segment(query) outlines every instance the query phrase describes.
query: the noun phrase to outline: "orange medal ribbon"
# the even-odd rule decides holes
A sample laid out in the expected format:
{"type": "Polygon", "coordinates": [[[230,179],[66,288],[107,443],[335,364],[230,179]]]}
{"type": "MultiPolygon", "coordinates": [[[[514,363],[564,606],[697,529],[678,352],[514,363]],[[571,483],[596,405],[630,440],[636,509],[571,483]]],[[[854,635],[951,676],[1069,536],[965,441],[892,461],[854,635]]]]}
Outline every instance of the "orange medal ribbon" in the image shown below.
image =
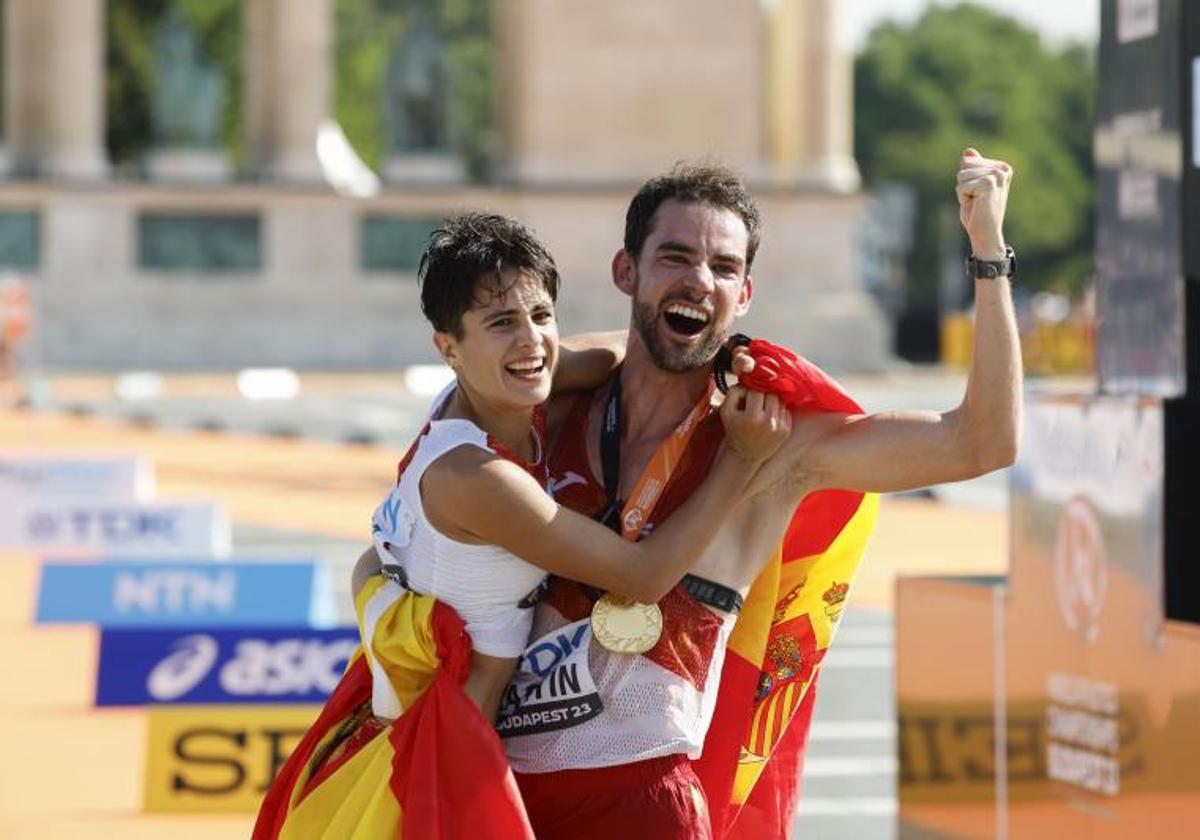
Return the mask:
{"type": "Polygon", "coordinates": [[[661,442],[641,475],[622,510],[620,520],[622,537],[631,540],[637,540],[668,483],[682,455],[709,408],[713,389],[711,383],[702,398],[673,432],[661,442]]]}
{"type": "MultiPolygon", "coordinates": [[[[713,388],[711,384],[702,397],[675,430],[660,443],[638,480],[620,515],[621,534],[626,540],[637,541],[642,532],[690,441],[709,408],[713,388]]],[[[662,635],[663,615],[657,604],[641,604],[606,593],[594,604],[591,619],[593,634],[602,646],[614,652],[639,654],[651,650],[662,635]]],[[[615,388],[607,412],[605,434],[610,436],[614,434],[619,445],[619,423],[615,420],[619,409],[619,384],[615,388]]],[[[616,476],[605,475],[610,492],[616,492],[616,476]]]]}

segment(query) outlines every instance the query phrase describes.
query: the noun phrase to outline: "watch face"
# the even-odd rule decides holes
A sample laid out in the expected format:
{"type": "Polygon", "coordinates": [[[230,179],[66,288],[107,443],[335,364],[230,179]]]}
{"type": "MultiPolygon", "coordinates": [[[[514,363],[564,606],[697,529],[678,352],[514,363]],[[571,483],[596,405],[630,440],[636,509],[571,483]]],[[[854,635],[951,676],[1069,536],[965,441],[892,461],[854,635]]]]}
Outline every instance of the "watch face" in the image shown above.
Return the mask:
{"type": "Polygon", "coordinates": [[[969,276],[978,279],[994,279],[1004,276],[1014,276],[1016,269],[1016,258],[1012,248],[1008,246],[1006,257],[1003,261],[985,261],[977,260],[973,255],[967,258],[966,263],[969,276]]]}

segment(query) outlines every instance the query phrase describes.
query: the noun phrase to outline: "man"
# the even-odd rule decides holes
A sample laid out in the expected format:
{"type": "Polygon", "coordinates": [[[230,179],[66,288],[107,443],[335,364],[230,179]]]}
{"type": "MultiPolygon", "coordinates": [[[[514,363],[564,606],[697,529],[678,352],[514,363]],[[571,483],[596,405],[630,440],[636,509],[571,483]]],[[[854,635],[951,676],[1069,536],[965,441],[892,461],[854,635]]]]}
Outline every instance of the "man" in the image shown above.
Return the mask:
{"type": "MultiPolygon", "coordinates": [[[[1001,232],[1012,168],[968,149],[959,162],[957,193],[977,276],[975,352],[963,402],[952,411],[864,414],[830,382],[798,362],[811,390],[788,441],[757,478],[758,496],[743,505],[681,586],[656,606],[622,604],[570,581],[556,581],[538,608],[532,640],[497,723],[538,837],[630,837],[787,836],[817,663],[833,631],[873,513],[872,494],[970,478],[1008,465],[1016,458],[1022,369],[1009,285],[1013,262],[1001,232]],[[716,702],[726,645],[739,653],[728,662],[716,702]],[[735,614],[745,598],[756,608],[737,623],[735,614]],[[811,605],[822,598],[828,606],[823,619],[811,605]],[[830,563],[841,563],[841,577],[827,575],[830,563]],[[797,561],[782,569],[771,558],[797,561]]],[[[707,406],[714,358],[752,299],[751,267],[759,241],[759,213],[735,174],[718,167],[683,167],[646,183],[629,206],[624,244],[611,263],[615,285],[632,300],[626,359],[613,383],[573,402],[551,404],[551,478],[557,501],[611,522],[633,539],[668,515],[705,472],[721,438],[707,406]]]]}

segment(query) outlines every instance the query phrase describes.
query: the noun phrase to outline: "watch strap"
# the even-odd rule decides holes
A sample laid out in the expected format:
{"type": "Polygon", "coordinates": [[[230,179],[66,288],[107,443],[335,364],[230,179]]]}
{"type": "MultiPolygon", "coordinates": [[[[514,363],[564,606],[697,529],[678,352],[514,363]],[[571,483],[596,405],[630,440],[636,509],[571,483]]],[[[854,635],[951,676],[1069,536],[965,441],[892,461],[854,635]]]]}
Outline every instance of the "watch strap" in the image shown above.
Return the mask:
{"type": "Polygon", "coordinates": [[[1016,258],[1014,249],[1010,246],[1006,246],[1006,251],[1004,259],[996,261],[979,260],[973,254],[966,259],[966,267],[968,275],[975,279],[996,279],[1000,277],[1014,277],[1016,272],[1016,258]]]}

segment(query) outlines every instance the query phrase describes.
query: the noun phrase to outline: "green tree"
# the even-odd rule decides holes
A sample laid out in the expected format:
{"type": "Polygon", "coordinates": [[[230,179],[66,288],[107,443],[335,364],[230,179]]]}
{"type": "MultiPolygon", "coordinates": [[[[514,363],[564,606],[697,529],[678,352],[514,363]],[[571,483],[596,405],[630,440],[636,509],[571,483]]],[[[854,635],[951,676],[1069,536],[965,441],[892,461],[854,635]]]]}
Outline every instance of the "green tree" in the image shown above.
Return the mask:
{"type": "Polygon", "coordinates": [[[1021,283],[1027,287],[1078,291],[1091,271],[1094,230],[1091,144],[1093,124],[1094,54],[1082,45],[1052,50],[1043,43],[1037,33],[1006,16],[966,3],[951,7],[933,7],[911,26],[888,24],[876,28],[856,60],[855,148],[867,185],[900,180],[914,185],[918,200],[916,240],[909,262],[908,312],[937,310],[938,254],[946,232],[938,220],[957,205],[953,190],[953,168],[963,148],[974,145],[987,156],[1009,160],[1017,171],[1006,220],[1006,235],[1020,251],[1021,283]]]}

